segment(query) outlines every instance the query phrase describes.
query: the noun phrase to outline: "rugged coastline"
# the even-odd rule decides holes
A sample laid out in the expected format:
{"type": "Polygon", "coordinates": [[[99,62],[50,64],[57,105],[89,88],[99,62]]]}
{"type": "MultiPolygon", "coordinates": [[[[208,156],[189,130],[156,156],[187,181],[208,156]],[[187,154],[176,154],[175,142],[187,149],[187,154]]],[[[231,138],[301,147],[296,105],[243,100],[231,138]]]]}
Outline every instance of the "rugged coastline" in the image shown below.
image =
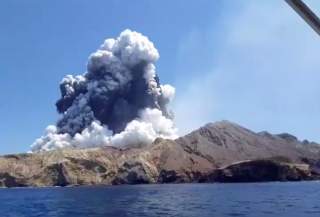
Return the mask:
{"type": "Polygon", "coordinates": [[[207,125],[176,140],[157,139],[150,145],[146,147],[126,148],[105,147],[86,149],[66,149],[28,154],[21,154],[7,155],[0,157],[0,187],[29,187],[91,185],[147,184],[156,183],[188,183],[211,182],[250,182],[315,180],[320,179],[320,146],[314,142],[300,141],[294,136],[287,134],[274,135],[266,132],[256,133],[231,122],[223,121],[207,125]]]}

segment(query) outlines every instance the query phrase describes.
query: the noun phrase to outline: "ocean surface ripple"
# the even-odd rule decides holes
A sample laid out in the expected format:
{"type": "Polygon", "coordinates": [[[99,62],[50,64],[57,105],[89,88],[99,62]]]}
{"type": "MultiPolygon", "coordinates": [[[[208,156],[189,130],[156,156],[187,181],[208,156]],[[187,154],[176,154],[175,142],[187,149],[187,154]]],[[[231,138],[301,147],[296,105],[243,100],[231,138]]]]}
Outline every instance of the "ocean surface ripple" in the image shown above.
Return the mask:
{"type": "Polygon", "coordinates": [[[128,216],[135,217],[156,217],[160,216],[189,217],[194,216],[209,217],[265,217],[270,216],[293,217],[320,217],[320,182],[291,182],[283,183],[275,182],[273,183],[223,184],[180,184],[117,186],[85,187],[47,188],[28,188],[0,189],[0,217],[7,217],[100,217],[124,217],[128,216]]]}

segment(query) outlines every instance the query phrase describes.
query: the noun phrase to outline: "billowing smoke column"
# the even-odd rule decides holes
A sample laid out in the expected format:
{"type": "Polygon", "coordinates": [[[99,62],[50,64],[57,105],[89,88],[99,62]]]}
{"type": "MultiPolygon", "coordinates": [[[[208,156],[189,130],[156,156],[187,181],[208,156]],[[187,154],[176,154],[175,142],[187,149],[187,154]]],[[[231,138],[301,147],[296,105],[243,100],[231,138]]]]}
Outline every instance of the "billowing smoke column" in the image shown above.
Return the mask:
{"type": "Polygon", "coordinates": [[[61,97],[56,104],[58,112],[62,114],[62,118],[57,122],[56,126],[51,125],[47,127],[45,135],[35,141],[32,147],[32,151],[40,151],[66,147],[91,147],[108,145],[119,146],[138,146],[150,144],[156,137],[171,138],[176,138],[176,130],[172,121],[173,116],[167,107],[174,96],[175,90],[171,85],[160,85],[159,80],[156,74],[154,64],[159,57],[159,53],[149,39],[136,31],[124,30],[117,39],[107,39],[96,52],[90,55],[87,66],[87,72],[82,75],[73,76],[69,75],[65,76],[60,85],[61,97]]]}

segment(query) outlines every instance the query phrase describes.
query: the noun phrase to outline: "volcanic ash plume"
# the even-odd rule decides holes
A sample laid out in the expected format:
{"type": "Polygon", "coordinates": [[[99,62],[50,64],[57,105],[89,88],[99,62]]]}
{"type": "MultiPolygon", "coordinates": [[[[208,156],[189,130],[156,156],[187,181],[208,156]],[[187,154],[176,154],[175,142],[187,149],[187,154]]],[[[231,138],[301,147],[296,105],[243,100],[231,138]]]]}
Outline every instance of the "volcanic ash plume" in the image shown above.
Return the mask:
{"type": "Polygon", "coordinates": [[[82,75],[68,75],[63,78],[60,85],[61,97],[56,104],[57,110],[62,116],[55,126],[51,125],[47,127],[45,135],[35,141],[32,146],[32,152],[67,147],[78,147],[82,148],[108,145],[119,146],[138,146],[150,144],[156,137],[171,138],[176,138],[176,129],[172,121],[173,115],[168,109],[168,105],[175,95],[175,88],[169,85],[160,85],[154,64],[159,57],[159,53],[149,39],[136,31],[124,30],[117,39],[107,39],[96,52],[90,55],[87,66],[87,71],[82,75]]]}

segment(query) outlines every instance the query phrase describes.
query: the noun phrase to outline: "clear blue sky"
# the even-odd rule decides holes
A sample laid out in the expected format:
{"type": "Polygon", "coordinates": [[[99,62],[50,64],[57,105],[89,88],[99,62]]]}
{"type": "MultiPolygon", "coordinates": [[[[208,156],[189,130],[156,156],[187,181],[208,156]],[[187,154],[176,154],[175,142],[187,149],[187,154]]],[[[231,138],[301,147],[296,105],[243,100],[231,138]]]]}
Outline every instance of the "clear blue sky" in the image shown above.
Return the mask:
{"type": "MultiPolygon", "coordinates": [[[[64,0],[35,0],[31,1],[17,0],[1,0],[0,5],[0,88],[1,95],[0,106],[0,154],[28,151],[31,143],[42,134],[45,127],[49,124],[55,123],[58,117],[54,104],[59,97],[58,83],[65,74],[79,74],[84,72],[88,55],[97,49],[105,38],[117,36],[122,30],[129,28],[147,35],[154,43],[160,53],[160,59],[157,63],[157,70],[162,83],[170,83],[176,87],[177,95],[173,107],[176,114],[176,123],[182,134],[209,122],[226,119],[236,122],[256,131],[267,130],[274,133],[287,132],[297,135],[301,139],[306,138],[320,142],[319,126],[320,96],[320,39],[283,1],[275,0],[254,1],[248,0],[206,0],[182,1],[176,0],[146,1],[64,0]]],[[[316,0],[306,0],[318,13],[320,5],[316,0]]]]}

